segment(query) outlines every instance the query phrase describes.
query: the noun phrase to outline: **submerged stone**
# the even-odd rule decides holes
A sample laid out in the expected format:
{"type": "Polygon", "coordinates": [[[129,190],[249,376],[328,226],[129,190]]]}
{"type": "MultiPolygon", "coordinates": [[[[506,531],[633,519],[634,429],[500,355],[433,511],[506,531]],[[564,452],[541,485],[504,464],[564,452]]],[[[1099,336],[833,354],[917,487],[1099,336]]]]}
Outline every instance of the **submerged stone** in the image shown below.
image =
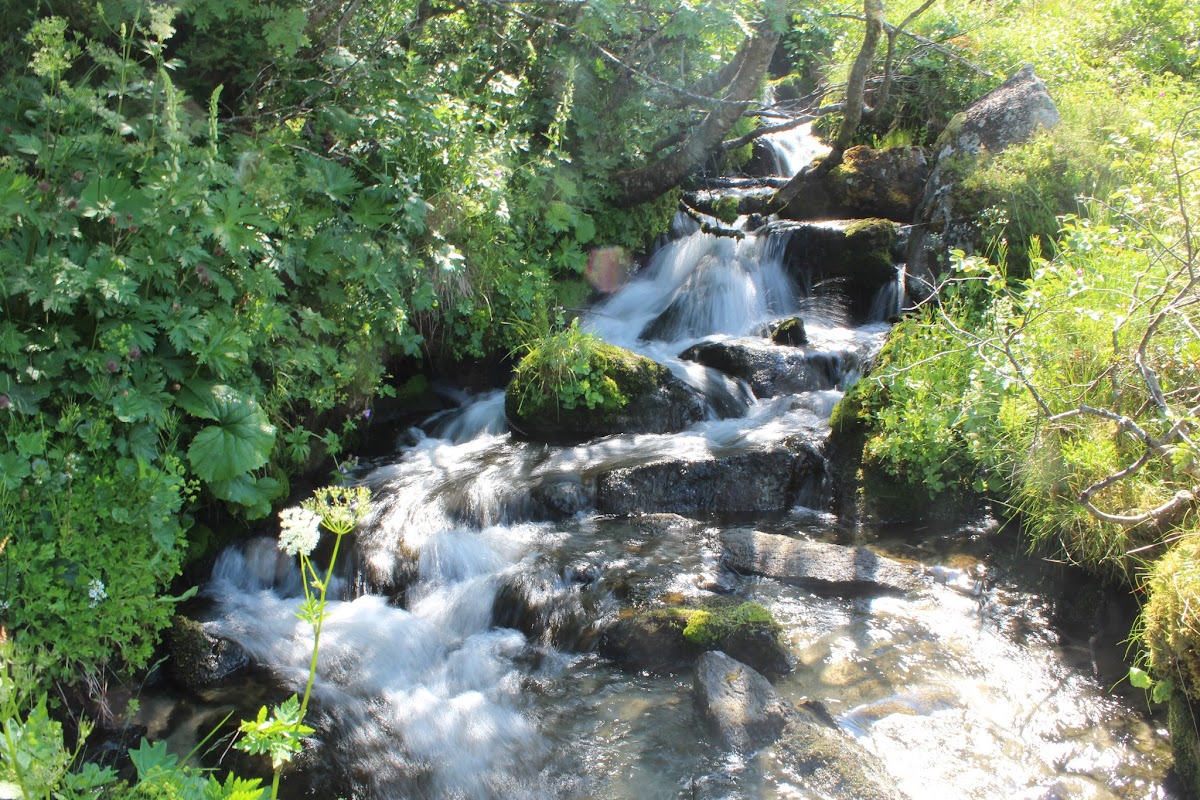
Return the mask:
{"type": "Polygon", "coordinates": [[[662,674],[689,669],[701,654],[714,649],[726,652],[766,674],[777,675],[791,671],[789,654],[780,640],[781,629],[768,610],[756,603],[742,602],[727,598],[715,598],[698,607],[659,608],[635,613],[621,618],[607,629],[601,637],[600,652],[625,667],[662,674]]]}
{"type": "Polygon", "coordinates": [[[814,795],[835,800],[901,800],[906,796],[896,788],[880,759],[838,728],[826,711],[806,705],[797,707],[778,695],[769,682],[749,666],[721,652],[709,652],[697,659],[694,682],[694,696],[698,709],[726,746],[742,754],[774,745],[773,759],[814,795]]]}
{"type": "Polygon", "coordinates": [[[920,587],[918,569],[877,555],[869,549],[803,540],[781,535],[763,533],[749,529],[732,529],[721,534],[723,548],[722,563],[738,573],[761,575],[808,588],[814,591],[845,595],[893,593],[908,593],[920,587]]]}
{"type": "Polygon", "coordinates": [[[777,739],[795,713],[794,709],[777,695],[770,683],[757,671],[719,651],[710,651],[701,655],[696,662],[694,677],[694,696],[698,709],[727,747],[740,752],[752,751],[772,743],[777,739]]]}

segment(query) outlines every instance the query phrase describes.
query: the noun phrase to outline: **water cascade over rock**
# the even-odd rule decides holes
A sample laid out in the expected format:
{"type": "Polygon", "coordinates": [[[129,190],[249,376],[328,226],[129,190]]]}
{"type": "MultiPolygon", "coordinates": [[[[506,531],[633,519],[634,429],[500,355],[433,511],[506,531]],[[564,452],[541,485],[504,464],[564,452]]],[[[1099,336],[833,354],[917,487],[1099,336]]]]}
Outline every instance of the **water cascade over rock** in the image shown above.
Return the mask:
{"type": "MultiPolygon", "coordinates": [[[[825,448],[831,410],[846,388],[869,368],[901,303],[895,226],[888,222],[802,223],[771,220],[739,239],[709,235],[681,215],[671,237],[629,283],[593,309],[581,324],[610,344],[651,361],[692,399],[694,410],[668,429],[571,428],[568,443],[549,444],[509,430],[503,391],[484,394],[400,437],[397,452],[354,475],[373,490],[372,513],[354,536],[322,637],[311,723],[319,730],[298,772],[284,776],[284,795],[366,798],[482,798],[1051,797],[1065,779],[1090,788],[1096,797],[1159,797],[1161,739],[1123,701],[1108,696],[1084,657],[1096,630],[1057,630],[1051,622],[1063,581],[1018,558],[987,518],[920,531],[859,530],[833,517],[825,448]],[[723,710],[737,672],[761,721],[734,726],[723,710]],[[715,650],[727,647],[775,677],[775,686],[715,650]],[[783,322],[800,319],[800,332],[772,338],[783,322]],[[700,709],[686,678],[696,659],[700,709]]],[[[224,553],[205,592],[212,605],[202,619],[204,635],[234,642],[285,694],[302,688],[311,654],[311,630],[294,616],[303,594],[294,566],[265,538],[224,553]]],[[[820,150],[798,133],[786,170],[820,150]]]]}

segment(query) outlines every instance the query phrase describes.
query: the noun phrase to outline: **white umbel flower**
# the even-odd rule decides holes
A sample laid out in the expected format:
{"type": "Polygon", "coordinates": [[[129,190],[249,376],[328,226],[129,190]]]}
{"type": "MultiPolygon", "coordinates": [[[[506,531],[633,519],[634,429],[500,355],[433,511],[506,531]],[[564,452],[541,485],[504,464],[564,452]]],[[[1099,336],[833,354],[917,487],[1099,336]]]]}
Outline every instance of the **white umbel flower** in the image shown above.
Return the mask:
{"type": "Polygon", "coordinates": [[[107,598],[106,588],[104,583],[98,579],[92,579],[88,585],[89,607],[94,608],[101,602],[107,598]]]}
{"type": "Polygon", "coordinates": [[[282,510],[279,514],[281,527],[278,545],[281,550],[290,555],[309,555],[315,547],[320,537],[319,527],[321,519],[316,513],[301,507],[292,507],[282,510]]]}

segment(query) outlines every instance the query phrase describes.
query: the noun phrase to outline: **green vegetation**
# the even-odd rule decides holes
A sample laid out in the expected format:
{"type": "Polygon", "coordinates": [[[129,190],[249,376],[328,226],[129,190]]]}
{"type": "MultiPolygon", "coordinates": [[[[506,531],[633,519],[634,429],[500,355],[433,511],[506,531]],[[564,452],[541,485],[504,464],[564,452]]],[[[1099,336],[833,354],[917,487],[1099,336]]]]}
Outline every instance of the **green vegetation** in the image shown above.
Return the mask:
{"type": "MultiPolygon", "coordinates": [[[[0,47],[0,397],[0,777],[31,797],[116,786],[109,772],[79,765],[44,698],[47,686],[146,668],[183,588],[174,584],[188,559],[202,555],[210,529],[267,519],[298,478],[348,455],[376,399],[397,394],[389,372],[521,353],[512,401],[523,413],[619,411],[650,369],[554,317],[553,308],[584,303],[592,248],[639,250],[664,230],[678,200],[670,192],[635,207],[626,201],[671,157],[673,176],[711,156],[721,138],[750,129],[738,102],[708,103],[703,96],[732,90],[721,68],[781,37],[794,69],[774,82],[779,96],[843,83],[861,41],[862,23],[823,3],[548,3],[209,1],[165,3],[7,0],[1,4],[11,34],[0,47]]],[[[1148,569],[1148,674],[1200,698],[1188,660],[1195,514],[1200,321],[1195,313],[1198,117],[1186,111],[1198,88],[1200,12],[1181,0],[1111,0],[1085,7],[1060,1],[973,3],[937,2],[897,38],[891,99],[857,131],[858,141],[932,144],[969,101],[1031,60],[1061,109],[1063,126],[1028,143],[962,166],[960,212],[977,217],[990,244],[982,255],[957,257],[941,296],[898,326],[878,372],[845,398],[834,424],[861,437],[866,469],[931,495],[987,490],[1012,505],[1035,540],[1098,570],[1131,576],[1148,569]]],[[[169,784],[182,796],[258,796],[256,784],[219,782],[147,743],[133,757],[143,788],[112,796],[163,796],[169,784]]],[[[266,749],[298,742],[304,701],[263,716],[266,749]]],[[[699,609],[685,621],[692,641],[719,639],[733,612],[699,609]]],[[[892,226],[855,229],[889,270],[892,226]]],[[[737,92],[758,92],[765,75],[748,71],[737,92]]],[[[887,10],[893,24],[922,4],[909,0],[887,10]]],[[[420,394],[423,376],[401,388],[402,399],[420,394]]],[[[743,606],[736,624],[764,621],[743,606]]]]}
{"type": "Polygon", "coordinates": [[[698,609],[680,612],[686,614],[686,624],[682,633],[684,640],[702,649],[712,649],[720,647],[722,643],[735,636],[752,636],[759,632],[763,632],[772,637],[780,636],[780,626],[766,608],[755,602],[745,602],[737,605],[712,604],[698,609]]]}
{"type": "Polygon", "coordinates": [[[557,414],[563,410],[614,410],[626,406],[628,399],[609,372],[623,360],[619,350],[602,342],[597,336],[579,329],[578,320],[573,320],[571,324],[558,331],[527,342],[523,347],[525,354],[516,365],[510,390],[518,416],[532,416],[546,412],[557,414]]]}
{"type": "MultiPolygon", "coordinates": [[[[1196,50],[1187,36],[1200,17],[1181,3],[1108,2],[1088,8],[1045,2],[956,7],[946,3],[913,25],[918,34],[956,20],[964,34],[954,41],[999,79],[1023,61],[1032,61],[1059,106],[1063,124],[1029,143],[958,165],[962,182],[956,208],[977,219],[989,244],[981,256],[957,255],[936,299],[896,326],[878,371],[848,394],[834,417],[835,428],[859,438],[865,469],[932,497],[947,492],[986,491],[1012,509],[1035,545],[1141,590],[1146,603],[1139,637],[1147,649],[1130,678],[1161,701],[1173,690],[1200,697],[1195,663],[1195,527],[1198,481],[1195,417],[1200,401],[1195,378],[1200,346],[1194,238],[1200,193],[1195,177],[1200,130],[1191,107],[1196,85],[1196,50]]],[[[1195,729],[1178,696],[1172,702],[1173,736],[1182,773],[1195,774],[1195,729]]],[[[949,91],[926,80],[905,91],[897,118],[905,125],[905,105],[949,91]]],[[[951,123],[942,113],[922,116],[951,123]]]]}

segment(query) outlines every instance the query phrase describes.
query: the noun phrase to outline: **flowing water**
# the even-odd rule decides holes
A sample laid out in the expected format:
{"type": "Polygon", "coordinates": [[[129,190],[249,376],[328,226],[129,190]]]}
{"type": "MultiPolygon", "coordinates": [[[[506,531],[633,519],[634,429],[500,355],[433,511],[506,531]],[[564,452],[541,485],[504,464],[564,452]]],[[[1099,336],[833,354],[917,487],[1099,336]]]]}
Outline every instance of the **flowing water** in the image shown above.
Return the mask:
{"type": "MultiPolygon", "coordinates": [[[[1105,606],[1091,588],[1064,589],[1064,572],[1022,557],[1017,537],[982,514],[971,523],[904,530],[855,529],[827,513],[829,489],[817,481],[791,509],[749,520],[761,530],[836,541],[867,540],[886,553],[926,564],[927,585],[911,597],[829,598],[768,579],[734,575],[720,564],[720,521],[657,515],[619,519],[587,510],[596,477],[609,469],[664,459],[687,460],[759,450],[796,435],[823,438],[830,409],[887,335],[884,322],[850,325],[835,294],[808,286],[784,268],[782,239],[765,228],[740,241],[699,233],[685,220],[641,273],[587,316],[584,324],[606,339],[661,361],[708,398],[708,417],[676,435],[618,435],[568,448],[521,442],[508,435],[500,392],[478,396],[400,437],[395,456],[362,469],[358,477],[373,490],[372,514],[356,536],[322,635],[315,704],[319,734],[299,773],[284,779],[284,796],[396,798],[815,798],[768,751],[744,760],[722,749],[693,708],[690,674],[657,676],[621,670],[595,653],[598,633],[624,609],[699,600],[715,591],[759,601],[782,622],[797,669],[776,683],[784,697],[823,700],[843,728],[882,758],[898,785],[913,798],[1164,797],[1165,736],[1131,703],[1106,691],[1117,672],[1089,614],[1105,606]],[[745,384],[677,356],[695,342],[757,336],[769,321],[799,313],[804,317],[812,353],[836,354],[837,374],[798,393],[758,400],[745,384]],[[563,521],[548,522],[537,493],[546,486],[580,499],[583,510],[563,521]]],[[[301,591],[294,566],[265,538],[224,553],[207,588],[210,631],[239,642],[276,682],[302,690],[311,651],[311,631],[294,616],[301,591]]],[[[895,287],[881,287],[884,309],[894,306],[895,287]]]]}

